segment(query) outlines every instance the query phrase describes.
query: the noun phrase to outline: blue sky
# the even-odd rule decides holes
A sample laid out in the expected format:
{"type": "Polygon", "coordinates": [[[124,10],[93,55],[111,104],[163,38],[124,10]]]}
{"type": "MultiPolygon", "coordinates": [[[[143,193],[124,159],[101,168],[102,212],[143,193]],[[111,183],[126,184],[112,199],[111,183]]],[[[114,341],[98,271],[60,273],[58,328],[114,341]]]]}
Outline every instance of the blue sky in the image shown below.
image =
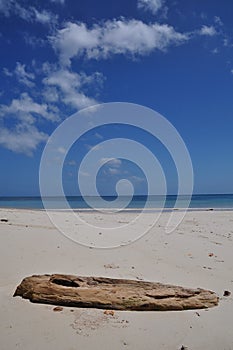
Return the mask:
{"type": "MultiPolygon", "coordinates": [[[[233,193],[233,164],[232,160],[233,142],[233,25],[232,21],[233,3],[228,0],[219,1],[215,0],[198,1],[192,0],[119,0],[115,2],[107,0],[72,0],[22,1],[0,0],[0,155],[1,161],[0,184],[0,196],[39,195],[39,167],[42,151],[49,136],[62,121],[78,110],[97,103],[118,101],[136,103],[152,108],[167,118],[180,133],[188,148],[193,163],[195,184],[194,193],[233,193]]],[[[105,128],[92,131],[73,146],[68,155],[63,171],[64,187],[67,194],[78,194],[77,183],[77,171],[81,160],[91,147],[97,145],[101,141],[116,137],[129,137],[142,143],[156,154],[162,165],[166,176],[169,193],[175,193],[177,188],[177,176],[171,157],[159,143],[141,131],[130,128],[105,128]]],[[[132,180],[137,194],[145,193],[147,188],[144,174],[136,165],[122,160],[104,165],[98,174],[98,186],[101,194],[114,194],[114,185],[122,176],[132,180]]]]}

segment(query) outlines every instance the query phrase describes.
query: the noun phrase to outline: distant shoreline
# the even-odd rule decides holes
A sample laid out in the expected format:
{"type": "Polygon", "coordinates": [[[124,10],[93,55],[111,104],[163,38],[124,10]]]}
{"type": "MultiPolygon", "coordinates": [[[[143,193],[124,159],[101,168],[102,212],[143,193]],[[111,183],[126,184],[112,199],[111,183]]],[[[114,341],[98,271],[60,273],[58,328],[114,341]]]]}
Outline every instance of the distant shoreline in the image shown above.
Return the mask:
{"type": "Polygon", "coordinates": [[[196,211],[197,210],[208,210],[212,209],[219,210],[233,210],[233,194],[210,194],[206,195],[192,195],[192,197],[185,195],[171,195],[163,196],[159,195],[147,196],[144,195],[124,196],[83,197],[79,196],[51,197],[42,198],[38,196],[36,197],[0,197],[0,208],[31,209],[44,210],[44,208],[51,210],[71,210],[70,209],[77,211],[109,210],[113,209],[117,210],[118,209],[130,212],[135,211],[160,211],[163,207],[163,211],[184,210],[188,207],[188,210],[196,211]]]}
{"type": "MultiPolygon", "coordinates": [[[[30,211],[34,211],[43,212],[47,211],[62,212],[68,212],[73,211],[78,213],[79,212],[86,212],[90,213],[92,212],[94,213],[100,211],[98,212],[108,213],[108,210],[111,214],[114,213],[120,212],[123,213],[134,213],[141,212],[144,208],[131,208],[115,210],[111,210],[112,208],[105,209],[103,208],[98,208],[94,209],[90,208],[82,208],[60,209],[56,209],[34,208],[28,208],[6,207],[1,207],[0,205],[0,210],[11,210],[30,211]]],[[[204,207],[202,208],[186,208],[188,209],[182,208],[152,208],[144,209],[144,213],[163,212],[174,212],[178,211],[185,212],[183,211],[194,212],[217,211],[222,211],[220,212],[229,211],[233,211],[233,207],[231,208],[212,208],[204,207]]]]}

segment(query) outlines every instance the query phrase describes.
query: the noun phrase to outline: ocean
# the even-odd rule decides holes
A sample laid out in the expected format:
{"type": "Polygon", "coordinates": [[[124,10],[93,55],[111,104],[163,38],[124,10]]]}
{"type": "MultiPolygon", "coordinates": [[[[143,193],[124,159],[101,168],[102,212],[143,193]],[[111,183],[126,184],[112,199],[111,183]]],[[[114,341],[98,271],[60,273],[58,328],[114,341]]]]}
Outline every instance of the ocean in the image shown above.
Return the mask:
{"type": "MultiPolygon", "coordinates": [[[[216,209],[233,209],[233,194],[203,194],[201,195],[193,195],[189,207],[191,209],[199,209],[203,208],[216,209]]],[[[37,209],[44,209],[41,197],[0,197],[0,207],[5,208],[37,209]]],[[[160,196],[150,196],[150,197],[138,195],[130,199],[123,196],[118,199],[118,204],[120,208],[128,199],[129,203],[126,209],[143,209],[147,200],[147,208],[161,208],[162,204],[160,196]]],[[[69,196],[66,197],[69,204],[72,209],[92,209],[81,196],[69,196]]],[[[101,208],[101,202],[102,198],[109,202],[108,208],[111,208],[111,202],[115,200],[116,196],[105,196],[103,197],[89,197],[92,201],[94,208],[101,208]]],[[[50,209],[63,209],[62,200],[56,197],[50,197],[48,200],[50,209]]],[[[173,195],[167,195],[164,208],[169,209],[173,208],[176,200],[177,196],[173,195]]],[[[178,198],[180,199],[179,208],[185,208],[187,196],[183,196],[178,198]]]]}

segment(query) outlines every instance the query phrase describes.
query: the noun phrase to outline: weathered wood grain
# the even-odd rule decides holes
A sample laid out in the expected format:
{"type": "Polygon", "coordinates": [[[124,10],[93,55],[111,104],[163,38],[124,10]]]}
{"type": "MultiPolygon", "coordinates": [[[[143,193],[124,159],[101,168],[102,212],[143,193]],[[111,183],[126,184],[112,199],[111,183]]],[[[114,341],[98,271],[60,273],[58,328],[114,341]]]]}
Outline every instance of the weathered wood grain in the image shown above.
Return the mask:
{"type": "Polygon", "coordinates": [[[34,275],[30,277],[26,277],[16,289],[14,296],[20,296],[33,302],[65,306],[123,310],[158,310],[162,311],[171,310],[176,310],[199,309],[212,307],[218,305],[218,297],[214,292],[202,289],[191,289],[170,285],[166,285],[159,283],[122,279],[118,279],[99,277],[83,277],[70,275],[54,274],[52,275],[34,275]]]}

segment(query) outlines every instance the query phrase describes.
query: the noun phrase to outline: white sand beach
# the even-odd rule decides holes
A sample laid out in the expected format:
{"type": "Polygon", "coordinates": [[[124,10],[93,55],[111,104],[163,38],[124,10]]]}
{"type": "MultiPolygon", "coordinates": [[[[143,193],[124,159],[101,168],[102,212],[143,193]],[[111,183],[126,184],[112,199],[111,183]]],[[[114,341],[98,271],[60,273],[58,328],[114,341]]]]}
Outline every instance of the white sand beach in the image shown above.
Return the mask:
{"type": "MultiPolygon", "coordinates": [[[[232,295],[222,296],[225,290],[233,292],[233,211],[189,211],[183,221],[172,234],[165,234],[164,229],[169,213],[163,213],[154,227],[143,237],[130,245],[113,249],[91,249],[73,242],[59,232],[53,225],[44,211],[11,209],[0,209],[0,222],[0,332],[0,350],[22,349],[27,350],[55,349],[59,350],[94,349],[106,349],[117,350],[122,349],[171,350],[182,349],[199,350],[233,350],[233,302],[232,295]],[[14,291],[23,278],[35,274],[44,274],[47,273],[63,273],[87,276],[101,276],[145,280],[178,285],[194,288],[198,287],[213,290],[219,295],[219,306],[210,309],[201,310],[162,312],[150,312],[115,311],[113,315],[104,313],[104,310],[71,308],[65,307],[59,312],[55,312],[53,305],[34,304],[19,297],[13,298],[14,291]]],[[[121,215],[127,223],[133,213],[128,212],[121,215]]],[[[95,213],[81,213],[88,216],[88,220],[95,220],[95,213]]],[[[84,224],[78,228],[84,231],[88,229],[84,224]]]]}

